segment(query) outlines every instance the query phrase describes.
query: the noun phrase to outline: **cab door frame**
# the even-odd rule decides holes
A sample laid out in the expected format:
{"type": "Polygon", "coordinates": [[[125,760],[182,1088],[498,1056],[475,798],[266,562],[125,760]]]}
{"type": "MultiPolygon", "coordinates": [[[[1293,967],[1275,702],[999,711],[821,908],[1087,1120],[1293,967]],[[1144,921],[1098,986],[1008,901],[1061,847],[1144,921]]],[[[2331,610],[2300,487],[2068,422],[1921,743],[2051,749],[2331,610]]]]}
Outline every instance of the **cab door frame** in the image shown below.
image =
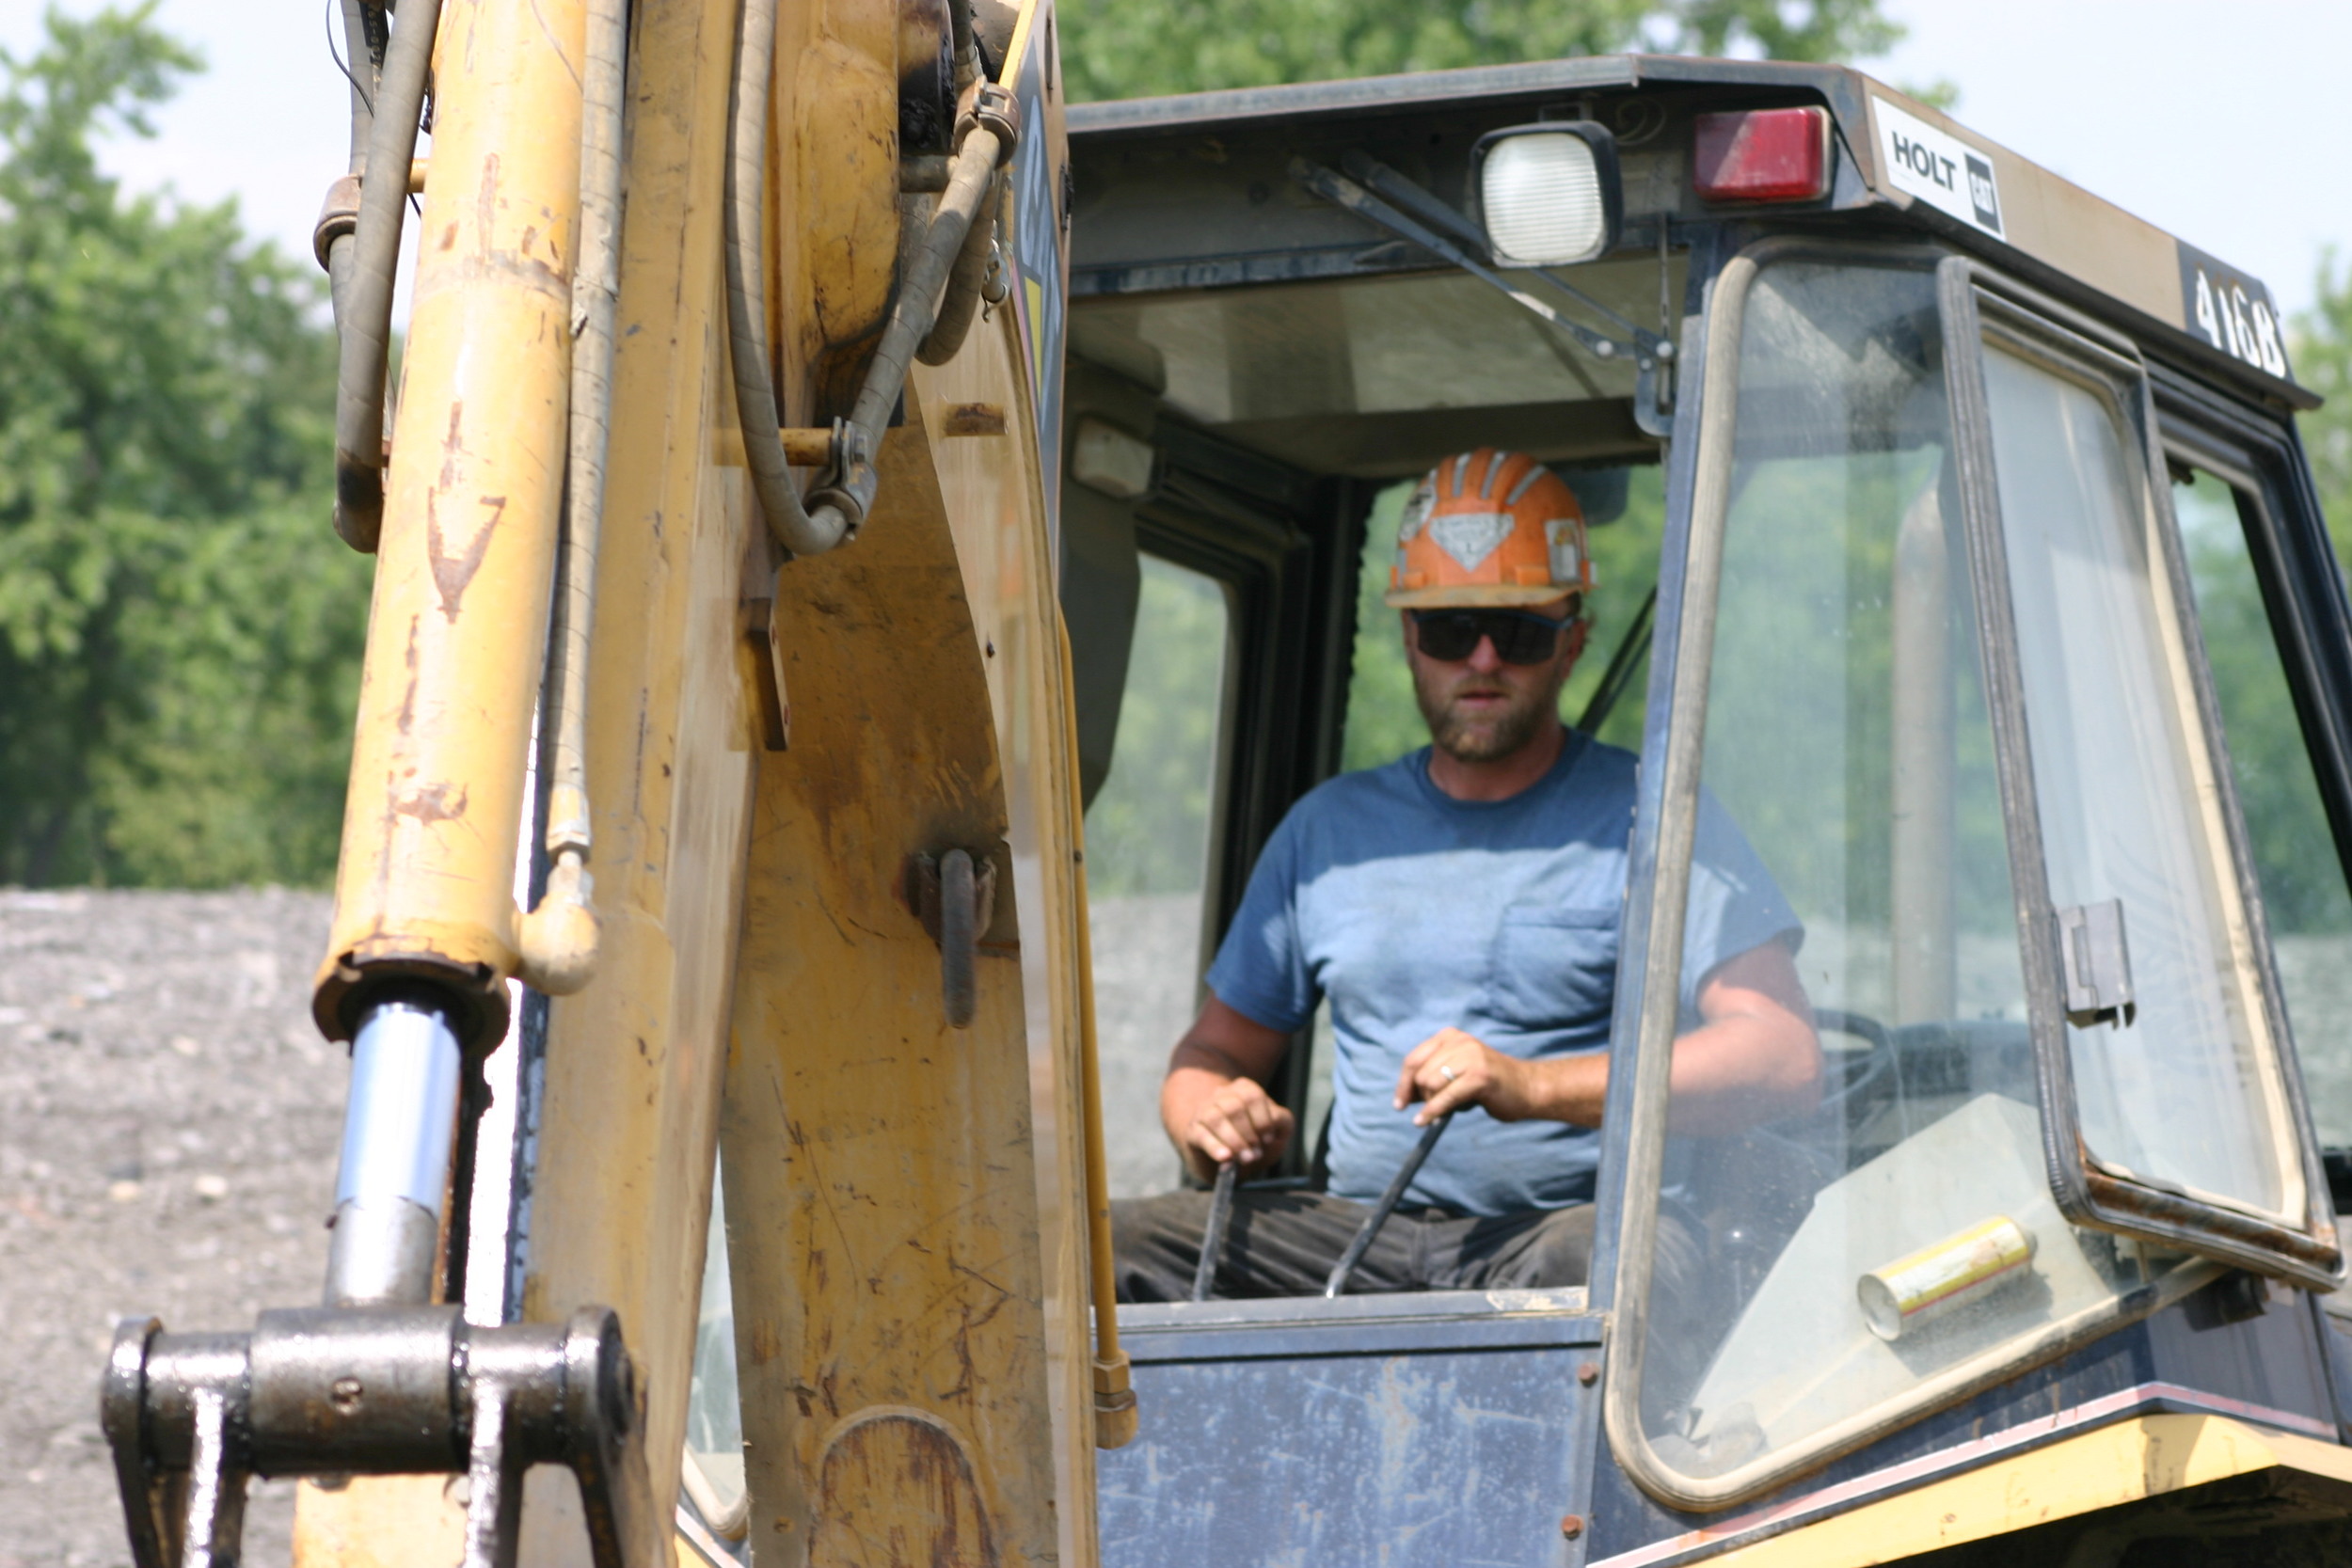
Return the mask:
{"type": "MultiPolygon", "coordinates": [[[[1724,512],[1728,504],[1744,295],[1763,266],[1790,260],[1905,264],[1937,274],[1955,454],[1960,466],[1985,641],[2000,643],[2009,599],[1983,534],[1998,528],[1997,498],[1990,498],[1991,431],[1981,387],[1979,291],[1998,295],[2006,309],[2054,323],[2131,368],[2138,407],[2130,411],[2151,476],[2163,472],[2152,372],[2138,346],[2108,328],[1942,245],[1717,230],[1713,256],[1693,255],[1692,286],[1704,299],[1683,329],[1683,390],[1669,456],[1666,520],[1643,761],[1613,1037],[1632,1050],[1631,1070],[1612,1073],[1608,1090],[1591,1306],[1609,1314],[1606,1399],[1584,1406],[1579,1418],[1605,1426],[1615,1465],[1651,1497],[1679,1510],[1718,1510],[1771,1491],[1803,1469],[1859,1449],[1939,1410],[2155,1311],[2231,1264],[2327,1290],[2340,1266],[2315,1147],[2259,924],[2256,942],[2303,1180],[2308,1228],[2297,1231],[2145,1187],[2154,1213],[2086,1192],[2078,1117],[2063,1069],[2065,1040],[2051,1004],[2058,979],[2054,953],[2042,953],[2046,891],[2023,939],[2042,1078],[2042,1115],[2051,1188],[2070,1220],[2187,1250],[2199,1259],[2115,1298],[2106,1312],[2001,1346],[1850,1420],[1752,1475],[1737,1470],[1711,1483],[1671,1473],[1649,1453],[1637,1413],[1649,1256],[1655,1241],[1673,1013],[1679,954],[1678,921],[1689,863],[1724,512]]],[[[2039,844],[2018,842],[2037,800],[2025,749],[2014,647],[1995,648],[1987,682],[1999,744],[2014,876],[2020,888],[2044,885],[2039,844]]],[[[2186,627],[2202,740],[2214,750],[2238,894],[2259,916],[2259,903],[2192,612],[2186,627]]],[[[2153,494],[2173,593],[2186,594],[2169,499],[2153,494]]],[[[1584,1449],[1599,1459],[1597,1432],[1584,1449]]]]}
{"type": "Polygon", "coordinates": [[[2143,496],[2162,558],[2154,563],[2172,602],[2206,768],[2216,789],[2233,891],[2249,927],[2271,1069],[2286,1102],[2279,1132],[2300,1157],[2304,1223],[2300,1230],[2101,1168],[2089,1150],[2058,998],[2064,991],[2056,940],[2026,940],[2025,955],[2052,1192],[2061,1212],[2074,1223],[2205,1257],[2323,1291],[2339,1284],[2343,1266],[2298,1064],[2293,1051],[2265,915],[2169,487],[2161,421],[2143,354],[2133,341],[1979,261],[1955,256],[1939,269],[1966,525],[1978,571],[1991,701],[2022,927],[2028,932],[2055,931],[2025,716],[2026,702],[2008,576],[1980,346],[1995,341],[2106,379],[2120,397],[2119,412],[2138,439],[2143,496]]]}

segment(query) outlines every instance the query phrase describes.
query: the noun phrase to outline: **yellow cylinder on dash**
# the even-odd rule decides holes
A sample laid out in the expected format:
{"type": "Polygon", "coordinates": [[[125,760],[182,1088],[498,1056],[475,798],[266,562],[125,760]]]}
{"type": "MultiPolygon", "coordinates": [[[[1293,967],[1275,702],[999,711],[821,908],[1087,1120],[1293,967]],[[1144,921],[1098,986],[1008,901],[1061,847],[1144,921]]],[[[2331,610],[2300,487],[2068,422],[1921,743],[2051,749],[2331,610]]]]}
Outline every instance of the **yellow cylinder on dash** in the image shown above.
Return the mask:
{"type": "Polygon", "coordinates": [[[2033,1235],[2006,1216],[1994,1216],[1860,1277],[1856,1291],[1865,1318],[1873,1334],[1889,1342],[2025,1276],[2036,1252],[2033,1235]]]}

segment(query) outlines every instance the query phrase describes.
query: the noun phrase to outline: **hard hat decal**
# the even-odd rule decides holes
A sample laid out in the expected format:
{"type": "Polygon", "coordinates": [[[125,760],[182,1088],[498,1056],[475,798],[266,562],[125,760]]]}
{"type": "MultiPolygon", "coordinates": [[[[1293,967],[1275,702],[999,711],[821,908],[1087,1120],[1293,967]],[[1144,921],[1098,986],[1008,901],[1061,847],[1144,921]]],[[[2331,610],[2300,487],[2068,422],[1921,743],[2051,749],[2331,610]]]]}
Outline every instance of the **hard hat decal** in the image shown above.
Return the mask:
{"type": "Polygon", "coordinates": [[[1429,526],[1436,542],[1466,572],[1475,572],[1510,533],[1514,517],[1507,512],[1454,513],[1436,517],[1429,526]]]}
{"type": "Polygon", "coordinates": [[[1436,491],[1425,477],[1407,500],[1400,519],[1397,539],[1400,549],[1419,535],[1436,503],[1436,491]]]}
{"type": "Polygon", "coordinates": [[[1577,581],[1582,577],[1580,543],[1582,531],[1581,523],[1573,518],[1547,519],[1545,530],[1552,580],[1564,583],[1577,581]]]}

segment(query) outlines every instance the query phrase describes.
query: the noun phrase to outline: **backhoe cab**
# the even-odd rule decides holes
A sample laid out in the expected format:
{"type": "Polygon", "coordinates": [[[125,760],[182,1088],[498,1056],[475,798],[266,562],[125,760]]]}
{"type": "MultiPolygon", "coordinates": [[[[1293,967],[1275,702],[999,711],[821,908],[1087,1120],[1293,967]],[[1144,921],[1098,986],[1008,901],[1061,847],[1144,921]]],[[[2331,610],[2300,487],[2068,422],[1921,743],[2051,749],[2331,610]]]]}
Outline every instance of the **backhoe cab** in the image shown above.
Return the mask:
{"type": "MultiPolygon", "coordinates": [[[[2094,1540],[2188,1543],[2262,1561],[2342,1548],[2352,1488],[2331,1296],[2344,1270],[2322,1150],[2352,1143],[2352,1055],[2335,990],[2352,946],[2343,853],[2352,823],[2352,624],[2289,416],[2305,406],[2262,284],[1863,76],[1839,69],[1643,58],[1590,60],[1076,107],[1061,596],[1072,629],[1089,816],[1107,1118],[1122,1194],[1174,1184],[1152,1090],[1207,961],[1273,823],[1313,783],[1415,743],[1393,685],[1394,612],[1379,610],[1404,484],[1451,453],[1492,444],[1551,462],[1585,499],[1602,578],[1592,641],[1565,713],[1642,754],[1591,1289],[1122,1307],[1142,1415],[1136,1442],[1100,1459],[1104,1562],[1876,1562],[1974,1542],[1988,1560],[2061,1562],[2094,1540]],[[1817,1107],[1726,1136],[1677,1132],[1667,1085],[1696,813],[1710,799],[1742,827],[1804,924],[1799,960],[1829,1068],[1817,1107]],[[1699,1246],[1699,1300],[1661,1296],[1655,1247],[1668,1226],[1699,1246]]],[[[1281,1083],[1304,1130],[1323,1120],[1330,1043],[1302,1031],[1281,1083]]]]}

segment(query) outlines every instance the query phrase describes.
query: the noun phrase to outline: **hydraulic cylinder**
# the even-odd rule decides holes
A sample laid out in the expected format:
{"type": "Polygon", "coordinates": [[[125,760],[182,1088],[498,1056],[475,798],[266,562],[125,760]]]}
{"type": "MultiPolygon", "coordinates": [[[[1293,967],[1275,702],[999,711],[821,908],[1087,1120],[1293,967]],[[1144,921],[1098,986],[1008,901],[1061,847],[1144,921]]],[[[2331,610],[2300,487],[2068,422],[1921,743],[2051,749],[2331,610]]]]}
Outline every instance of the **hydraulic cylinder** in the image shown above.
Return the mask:
{"type": "Polygon", "coordinates": [[[430,1301],[449,1177],[462,1069],[460,1047],[442,1011],[423,1000],[389,999],[369,1007],[356,1038],[334,1212],[326,1300],[328,1307],[423,1304],[430,1301]]]}
{"type": "Polygon", "coordinates": [[[453,6],[444,14],[436,55],[434,150],[419,224],[414,295],[393,436],[328,955],[313,1009],[329,1038],[351,1039],[375,996],[425,982],[449,1001],[448,1023],[465,1049],[485,1050],[504,1030],[506,984],[519,964],[513,883],[535,702],[541,686],[566,453],[571,288],[579,227],[583,0],[537,0],[533,5],[453,6]]]}

